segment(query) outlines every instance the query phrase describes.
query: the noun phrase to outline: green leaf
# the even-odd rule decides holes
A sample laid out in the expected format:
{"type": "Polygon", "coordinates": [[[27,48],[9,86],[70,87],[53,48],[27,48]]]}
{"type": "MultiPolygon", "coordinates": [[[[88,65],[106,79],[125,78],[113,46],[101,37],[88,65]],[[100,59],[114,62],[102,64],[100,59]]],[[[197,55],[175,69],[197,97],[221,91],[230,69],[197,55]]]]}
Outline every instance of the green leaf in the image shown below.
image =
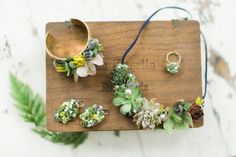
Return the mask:
{"type": "Polygon", "coordinates": [[[189,103],[185,102],[183,105],[184,110],[187,111],[190,109],[191,105],[191,103],[189,103]]]}
{"type": "Polygon", "coordinates": [[[174,122],[169,118],[164,122],[163,126],[164,130],[165,130],[169,132],[171,132],[172,131],[174,126],[174,122]]]}
{"type": "Polygon", "coordinates": [[[140,88],[138,87],[133,87],[132,90],[132,98],[134,98],[134,99],[140,96],[141,94],[140,88]]]}
{"type": "Polygon", "coordinates": [[[126,103],[125,99],[120,97],[115,97],[117,98],[114,98],[112,102],[114,106],[119,106],[125,103],[126,103]]]}
{"type": "Polygon", "coordinates": [[[125,104],[120,107],[120,112],[124,115],[125,115],[131,111],[131,104],[125,104]]]}
{"type": "Polygon", "coordinates": [[[40,135],[42,137],[55,143],[61,143],[69,145],[73,145],[73,147],[77,147],[78,145],[82,144],[87,137],[88,134],[86,132],[78,133],[79,132],[66,133],[52,132],[48,131],[44,128],[45,126],[45,103],[41,98],[39,95],[33,93],[32,89],[26,84],[20,81],[16,76],[11,73],[10,74],[10,79],[11,91],[11,95],[15,102],[15,106],[18,110],[21,116],[25,121],[30,123],[34,123],[35,127],[33,131],[40,135]]]}
{"type": "Polygon", "coordinates": [[[172,120],[177,123],[182,122],[182,118],[177,114],[173,112],[171,115],[170,115],[172,120]]]}
{"type": "Polygon", "coordinates": [[[175,123],[175,128],[179,130],[188,129],[189,128],[189,124],[185,122],[180,122],[182,123],[175,123]]]}
{"type": "Polygon", "coordinates": [[[143,100],[140,96],[139,98],[138,98],[134,100],[132,100],[133,107],[133,111],[137,111],[135,113],[139,111],[141,107],[143,100]]]}
{"type": "Polygon", "coordinates": [[[20,111],[20,114],[25,121],[34,123],[37,126],[44,126],[45,122],[45,118],[44,120],[45,114],[45,106],[43,103],[42,99],[37,95],[35,95],[30,87],[19,80],[12,74],[10,74],[11,95],[14,100],[15,100],[15,104],[16,108],[20,111]]]}
{"type": "Polygon", "coordinates": [[[96,57],[98,50],[96,47],[92,50],[93,52],[93,53],[92,57],[96,57]]]}
{"type": "Polygon", "coordinates": [[[186,123],[192,127],[193,127],[193,121],[190,113],[188,112],[184,112],[182,118],[184,123],[185,122],[186,123]]]}
{"type": "Polygon", "coordinates": [[[68,132],[63,133],[57,132],[50,132],[45,129],[39,128],[37,127],[33,129],[34,132],[38,134],[42,137],[53,142],[54,143],[63,143],[69,145],[73,145],[74,148],[78,147],[79,145],[85,141],[88,135],[89,134],[85,133],[81,132],[82,133],[76,132],[68,132]]]}

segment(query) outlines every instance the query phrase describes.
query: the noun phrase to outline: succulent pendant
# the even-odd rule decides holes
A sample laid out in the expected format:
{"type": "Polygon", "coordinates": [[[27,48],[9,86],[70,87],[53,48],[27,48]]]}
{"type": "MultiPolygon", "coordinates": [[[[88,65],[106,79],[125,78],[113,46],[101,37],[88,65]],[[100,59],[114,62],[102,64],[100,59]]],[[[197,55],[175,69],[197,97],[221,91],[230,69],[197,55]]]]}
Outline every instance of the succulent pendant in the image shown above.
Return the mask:
{"type": "Polygon", "coordinates": [[[174,74],[178,73],[180,68],[180,64],[175,62],[170,62],[169,64],[168,62],[166,68],[168,69],[166,69],[168,73],[173,74],[174,74]]]}

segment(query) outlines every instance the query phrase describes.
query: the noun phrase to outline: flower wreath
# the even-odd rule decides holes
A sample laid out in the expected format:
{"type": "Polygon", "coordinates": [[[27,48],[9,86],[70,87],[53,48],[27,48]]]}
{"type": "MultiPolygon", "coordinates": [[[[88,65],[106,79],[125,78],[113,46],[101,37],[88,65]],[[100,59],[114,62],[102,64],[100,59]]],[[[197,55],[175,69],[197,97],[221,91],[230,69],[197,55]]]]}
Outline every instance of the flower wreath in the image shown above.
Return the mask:
{"type": "Polygon", "coordinates": [[[71,58],[67,58],[66,60],[57,60],[59,59],[54,60],[53,64],[57,72],[66,72],[68,77],[72,75],[74,76],[74,80],[77,81],[78,81],[78,77],[86,77],[89,75],[96,75],[96,69],[95,65],[100,66],[101,66],[104,64],[103,59],[103,53],[102,55],[103,48],[102,44],[100,44],[98,39],[91,38],[89,41],[88,45],[84,52],[76,56],[71,58]]]}
{"type": "Polygon", "coordinates": [[[142,95],[140,88],[140,83],[135,80],[135,75],[130,72],[128,68],[128,65],[119,63],[116,67],[112,72],[111,80],[114,86],[114,97],[112,102],[114,106],[119,106],[121,114],[133,117],[133,120],[136,124],[139,129],[154,129],[163,128],[166,130],[170,131],[175,128],[176,129],[180,129],[189,128],[189,126],[193,127],[193,119],[195,120],[200,119],[203,115],[203,104],[204,102],[202,98],[198,97],[195,102],[187,102],[182,99],[178,101],[171,107],[166,107],[158,102],[154,98],[149,101],[144,97],[142,95]]]}
{"type": "Polygon", "coordinates": [[[65,25],[69,28],[72,26],[74,26],[82,32],[86,33],[86,44],[85,44],[83,49],[74,56],[72,57],[64,56],[64,58],[59,57],[57,56],[52,52],[49,49],[53,43],[54,38],[50,32],[47,32],[46,37],[46,50],[49,56],[55,59],[53,63],[54,66],[57,72],[61,72],[66,73],[68,77],[73,76],[75,81],[78,81],[78,77],[86,77],[89,75],[96,75],[96,69],[95,65],[100,66],[104,65],[102,50],[103,52],[103,47],[99,40],[91,37],[90,34],[89,28],[86,23],[80,20],[76,19],[71,19],[71,21],[66,21],[65,25]]]}
{"type": "Polygon", "coordinates": [[[193,120],[198,120],[204,116],[203,109],[204,99],[206,95],[207,87],[207,44],[204,35],[201,33],[204,42],[206,59],[205,57],[205,89],[204,93],[202,97],[197,97],[196,102],[188,102],[181,99],[174,103],[172,107],[168,107],[158,102],[155,98],[148,100],[144,97],[142,95],[140,88],[140,83],[135,79],[135,75],[129,70],[128,65],[124,64],[125,58],[129,51],[131,50],[138,40],[140,35],[153,16],[157,13],[163,10],[168,9],[175,9],[183,11],[189,15],[191,20],[192,15],[186,10],[182,8],[178,7],[165,7],[159,9],[152,14],[143,24],[138,34],[133,42],[125,52],[120,63],[116,66],[111,75],[111,81],[114,87],[114,97],[112,102],[114,106],[119,106],[121,114],[133,117],[133,120],[139,129],[153,129],[163,128],[164,130],[171,131],[174,129],[185,129],[193,126],[193,120]]]}

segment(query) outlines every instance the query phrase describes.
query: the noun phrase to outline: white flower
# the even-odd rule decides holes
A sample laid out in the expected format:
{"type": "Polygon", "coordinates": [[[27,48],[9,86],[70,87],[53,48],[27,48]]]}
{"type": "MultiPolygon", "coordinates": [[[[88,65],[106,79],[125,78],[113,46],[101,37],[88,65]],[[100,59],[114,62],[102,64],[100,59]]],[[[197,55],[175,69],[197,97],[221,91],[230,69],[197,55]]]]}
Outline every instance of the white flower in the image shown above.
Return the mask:
{"type": "Polygon", "coordinates": [[[92,63],[96,65],[100,66],[104,65],[103,58],[104,57],[100,54],[97,54],[95,58],[90,61],[92,63]]]}
{"type": "Polygon", "coordinates": [[[83,67],[81,67],[77,68],[76,73],[78,76],[83,77],[87,77],[88,75],[88,67],[86,63],[83,67]]]}
{"type": "Polygon", "coordinates": [[[91,60],[87,61],[86,62],[84,66],[82,67],[77,68],[76,72],[76,76],[77,75],[81,77],[87,77],[89,75],[96,75],[96,69],[95,65],[101,66],[104,65],[103,58],[102,54],[97,54],[95,58],[91,60]]]}

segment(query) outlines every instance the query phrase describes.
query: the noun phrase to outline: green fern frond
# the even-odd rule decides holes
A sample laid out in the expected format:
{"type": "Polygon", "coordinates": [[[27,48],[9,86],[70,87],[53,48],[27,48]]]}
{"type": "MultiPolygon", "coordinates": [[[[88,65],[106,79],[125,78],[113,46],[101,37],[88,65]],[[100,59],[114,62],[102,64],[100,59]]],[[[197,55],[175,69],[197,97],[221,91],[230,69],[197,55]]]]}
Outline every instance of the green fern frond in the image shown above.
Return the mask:
{"type": "Polygon", "coordinates": [[[35,126],[44,126],[45,124],[45,106],[42,99],[39,96],[39,95],[34,94],[31,88],[26,84],[25,84],[19,80],[16,76],[11,73],[10,74],[11,94],[12,98],[14,99],[16,108],[20,111],[20,114],[25,121],[27,122],[31,122],[35,124],[35,126]]]}
{"type": "Polygon", "coordinates": [[[87,137],[89,135],[86,133],[80,132],[82,133],[76,132],[65,133],[59,132],[50,132],[44,129],[40,128],[36,127],[38,128],[34,128],[33,131],[40,135],[42,137],[55,143],[63,143],[69,145],[73,145],[74,149],[75,148],[81,144],[81,142],[82,144],[87,137]]]}
{"type": "Polygon", "coordinates": [[[45,104],[41,97],[33,92],[31,88],[26,84],[19,80],[16,76],[11,73],[10,74],[11,95],[15,102],[15,106],[18,110],[19,111],[22,118],[27,122],[34,123],[35,127],[33,131],[40,135],[42,137],[55,143],[62,143],[68,145],[73,145],[74,148],[83,143],[85,139],[86,139],[88,134],[84,132],[85,133],[80,133],[76,132],[68,133],[52,132],[48,131],[44,128],[45,126],[45,104]]]}

